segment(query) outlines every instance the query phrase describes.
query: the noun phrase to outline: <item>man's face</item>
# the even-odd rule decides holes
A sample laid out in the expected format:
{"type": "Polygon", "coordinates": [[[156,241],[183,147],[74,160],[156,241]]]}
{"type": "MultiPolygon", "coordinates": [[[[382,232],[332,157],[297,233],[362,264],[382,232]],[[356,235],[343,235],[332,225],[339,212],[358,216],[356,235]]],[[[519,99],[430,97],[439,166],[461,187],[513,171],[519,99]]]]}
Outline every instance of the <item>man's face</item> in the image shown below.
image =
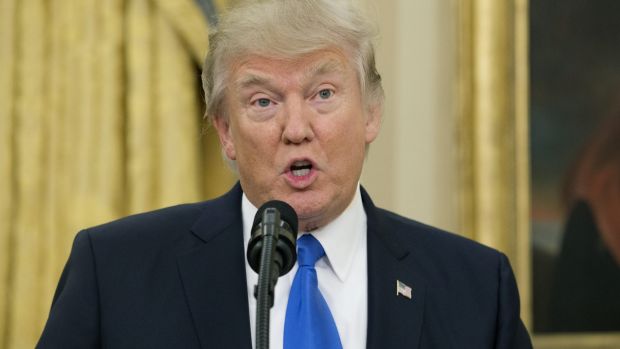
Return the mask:
{"type": "Polygon", "coordinates": [[[363,101],[356,72],[344,55],[335,50],[323,50],[293,60],[289,60],[250,56],[232,65],[229,87],[226,92],[225,107],[227,118],[217,116],[215,123],[225,155],[237,163],[241,185],[249,200],[257,207],[269,200],[276,199],[289,203],[298,214],[300,231],[309,231],[325,225],[340,215],[352,200],[361,173],[366,146],[376,138],[380,123],[380,106],[367,107],[363,101]]]}

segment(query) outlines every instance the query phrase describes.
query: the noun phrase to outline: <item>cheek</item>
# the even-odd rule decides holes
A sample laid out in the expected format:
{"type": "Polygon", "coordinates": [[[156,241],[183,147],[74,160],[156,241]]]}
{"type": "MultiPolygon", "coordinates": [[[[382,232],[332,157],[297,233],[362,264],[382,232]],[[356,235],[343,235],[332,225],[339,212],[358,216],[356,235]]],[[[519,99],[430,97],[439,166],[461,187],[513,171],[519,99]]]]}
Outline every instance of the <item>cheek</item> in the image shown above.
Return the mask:
{"type": "Polygon", "coordinates": [[[334,168],[338,168],[341,176],[353,175],[358,171],[358,167],[361,167],[364,157],[366,144],[363,123],[358,120],[350,121],[344,120],[341,122],[333,123],[329,129],[325,134],[326,146],[326,150],[331,164],[334,168]]]}
{"type": "Polygon", "coordinates": [[[238,123],[236,131],[234,135],[236,154],[239,162],[249,166],[272,164],[272,160],[275,156],[279,140],[278,129],[272,122],[247,122],[245,123],[238,123]]]}
{"type": "Polygon", "coordinates": [[[337,117],[329,129],[330,137],[331,141],[335,143],[335,147],[343,151],[352,152],[356,151],[359,147],[364,145],[366,136],[365,135],[364,123],[360,116],[354,114],[350,117],[338,119],[337,117]]]}

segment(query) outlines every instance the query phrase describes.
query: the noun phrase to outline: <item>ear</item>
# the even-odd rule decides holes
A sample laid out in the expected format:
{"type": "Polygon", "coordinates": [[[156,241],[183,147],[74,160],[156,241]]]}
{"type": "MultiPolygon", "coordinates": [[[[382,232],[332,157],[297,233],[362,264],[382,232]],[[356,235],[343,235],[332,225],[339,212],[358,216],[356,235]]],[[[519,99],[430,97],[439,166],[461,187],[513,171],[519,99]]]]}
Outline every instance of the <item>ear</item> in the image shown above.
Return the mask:
{"type": "Polygon", "coordinates": [[[365,127],[365,138],[366,144],[370,144],[375,140],[379,133],[382,117],[382,103],[376,103],[367,107],[367,115],[365,127]]]}
{"type": "Polygon", "coordinates": [[[232,160],[236,160],[236,153],[230,125],[229,120],[226,118],[219,116],[215,116],[214,119],[213,124],[217,131],[222,149],[226,155],[228,159],[232,160]]]}

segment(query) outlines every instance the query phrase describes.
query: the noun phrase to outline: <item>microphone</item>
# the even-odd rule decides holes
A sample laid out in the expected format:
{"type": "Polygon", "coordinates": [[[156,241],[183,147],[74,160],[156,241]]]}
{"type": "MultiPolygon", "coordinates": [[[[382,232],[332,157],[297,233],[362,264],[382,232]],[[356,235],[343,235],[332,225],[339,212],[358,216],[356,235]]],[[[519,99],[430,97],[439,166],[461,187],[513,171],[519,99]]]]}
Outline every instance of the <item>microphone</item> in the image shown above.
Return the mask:
{"type": "Polygon", "coordinates": [[[275,246],[274,260],[279,270],[278,277],[284,275],[290,271],[296,262],[296,244],[298,224],[298,220],[297,215],[293,208],[285,202],[277,200],[272,200],[262,205],[258,210],[255,216],[251,231],[252,232],[247,251],[247,259],[251,267],[256,273],[260,273],[260,264],[263,245],[263,241],[266,236],[274,236],[275,246]]]}
{"type": "Polygon", "coordinates": [[[297,215],[292,207],[285,202],[274,200],[262,205],[256,213],[252,227],[252,232],[247,251],[247,260],[252,269],[258,273],[258,282],[254,290],[254,295],[257,301],[256,308],[256,349],[269,349],[269,324],[270,308],[273,307],[275,285],[279,276],[286,274],[291,270],[296,261],[296,244],[298,224],[297,215]]]}

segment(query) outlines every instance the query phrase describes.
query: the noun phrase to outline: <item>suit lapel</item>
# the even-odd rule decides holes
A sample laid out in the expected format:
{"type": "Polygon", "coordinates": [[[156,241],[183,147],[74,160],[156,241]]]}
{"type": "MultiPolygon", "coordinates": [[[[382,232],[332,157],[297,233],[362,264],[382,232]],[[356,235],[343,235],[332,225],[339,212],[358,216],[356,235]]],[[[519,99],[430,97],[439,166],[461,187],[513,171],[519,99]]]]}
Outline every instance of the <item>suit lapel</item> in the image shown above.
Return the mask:
{"type": "Polygon", "coordinates": [[[368,223],[368,316],[367,349],[374,349],[405,348],[409,349],[418,348],[421,334],[426,288],[426,283],[424,279],[418,276],[409,256],[409,252],[401,242],[395,227],[385,220],[385,215],[375,207],[367,193],[362,188],[362,195],[368,223]],[[397,294],[397,280],[401,282],[412,289],[412,299],[397,294]]]}
{"type": "MultiPolygon", "coordinates": [[[[240,205],[242,192],[238,183],[230,192],[221,198],[207,203],[203,216],[197,221],[192,230],[196,243],[194,248],[178,257],[178,266],[186,297],[202,348],[223,347],[252,349],[247,298],[247,284],[245,272],[245,254],[243,248],[242,218],[240,205]]],[[[408,251],[400,241],[394,227],[386,221],[383,213],[375,207],[367,193],[362,187],[362,196],[368,221],[368,318],[367,349],[418,348],[421,332],[426,288],[424,279],[417,276],[408,251]],[[397,279],[412,288],[412,300],[396,294],[396,285],[397,279]]]]}
{"type": "Polygon", "coordinates": [[[245,258],[243,248],[243,240],[241,208],[241,190],[238,183],[230,192],[221,198],[207,203],[205,212],[192,228],[196,246],[178,257],[178,267],[186,297],[199,339],[202,348],[251,348],[251,340],[247,296],[247,285],[245,273],[245,258]]]}

